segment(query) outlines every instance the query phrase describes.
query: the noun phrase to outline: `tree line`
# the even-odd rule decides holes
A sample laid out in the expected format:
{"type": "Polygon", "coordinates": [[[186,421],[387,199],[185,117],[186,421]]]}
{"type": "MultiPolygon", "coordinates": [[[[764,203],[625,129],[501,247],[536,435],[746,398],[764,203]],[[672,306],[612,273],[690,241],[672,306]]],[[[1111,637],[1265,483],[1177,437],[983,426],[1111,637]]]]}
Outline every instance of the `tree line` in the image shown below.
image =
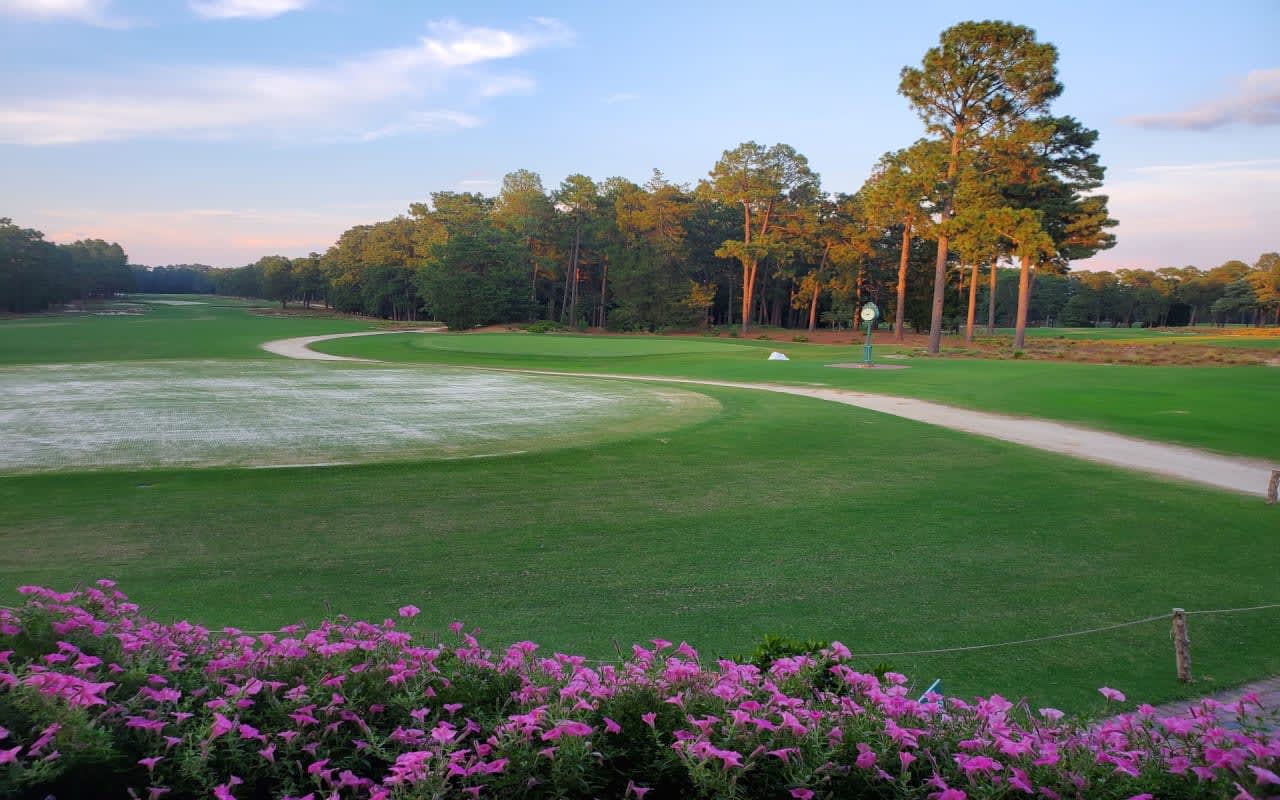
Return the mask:
{"type": "Polygon", "coordinates": [[[87,239],[61,245],[47,241],[41,231],[18,226],[9,218],[0,217],[0,311],[19,313],[41,311],[60,304],[109,296],[134,288],[133,277],[126,254],[119,244],[96,239],[87,239]]]}
{"type": "Polygon", "coordinates": [[[925,135],[905,148],[883,154],[864,184],[853,194],[827,192],[805,157],[789,145],[746,142],[726,151],[697,185],[674,184],[656,170],[644,185],[617,176],[600,181],[576,173],[549,190],[532,170],[508,173],[497,195],[440,191],[393,219],[351,227],[327,251],[296,258],[272,255],[230,271],[189,265],[134,270],[133,281],[140,291],[211,290],[406,321],[436,318],[459,330],[487,324],[536,321],[626,331],[736,326],[744,336],[753,325],[805,328],[855,325],[861,305],[874,300],[900,338],[908,327],[930,332],[929,349],[937,351],[943,329],[964,330],[970,340],[978,326],[1015,328],[1015,346],[1021,346],[1027,324],[1192,324],[1205,321],[1259,321],[1280,311],[1272,253],[1252,267],[1233,261],[1205,272],[1192,267],[1071,274],[1068,266],[1115,244],[1106,196],[1097,194],[1105,172],[1094,149],[1098,134],[1072,117],[1052,115],[1051,103],[1063,91],[1056,72],[1057,51],[1028,28],[1003,21],[963,22],[944,31],[917,66],[901,70],[899,92],[920,115],[925,135]]]}

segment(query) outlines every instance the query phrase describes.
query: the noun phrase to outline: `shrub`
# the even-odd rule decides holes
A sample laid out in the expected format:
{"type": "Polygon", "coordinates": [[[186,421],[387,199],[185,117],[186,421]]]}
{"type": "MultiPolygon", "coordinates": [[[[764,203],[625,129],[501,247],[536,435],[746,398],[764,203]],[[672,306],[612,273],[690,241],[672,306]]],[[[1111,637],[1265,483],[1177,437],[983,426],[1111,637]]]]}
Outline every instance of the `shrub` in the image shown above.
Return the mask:
{"type": "Polygon", "coordinates": [[[567,331],[569,328],[561,323],[551,320],[539,320],[525,326],[524,330],[529,333],[542,334],[567,331]]]}
{"type": "MultiPolygon", "coordinates": [[[[79,593],[22,586],[27,602],[17,610],[0,610],[0,797],[74,798],[349,798],[391,800],[456,797],[531,798],[930,798],[1190,798],[1267,796],[1279,782],[1280,734],[1268,733],[1245,700],[1238,730],[1218,725],[1207,700],[1196,718],[1162,718],[1150,707],[1091,726],[994,695],[970,702],[933,695],[913,700],[904,675],[858,673],[841,643],[773,659],[767,666],[723,660],[706,665],[691,646],[659,640],[635,646],[623,663],[605,663],[558,653],[543,656],[531,641],[490,652],[455,622],[451,645],[419,645],[391,619],[376,624],[340,618],[309,628],[295,624],[272,633],[212,632],[187,621],[167,625],[148,619],[108,581],[79,593]]],[[[773,637],[762,643],[761,655],[812,645],[773,637]]],[[[1108,701],[1125,702],[1116,690],[1102,689],[1108,701]]],[[[398,615],[412,618],[418,609],[406,605],[398,615]]]]}
{"type": "Polygon", "coordinates": [[[797,335],[792,337],[792,342],[802,343],[809,342],[809,338],[805,335],[797,335]]]}

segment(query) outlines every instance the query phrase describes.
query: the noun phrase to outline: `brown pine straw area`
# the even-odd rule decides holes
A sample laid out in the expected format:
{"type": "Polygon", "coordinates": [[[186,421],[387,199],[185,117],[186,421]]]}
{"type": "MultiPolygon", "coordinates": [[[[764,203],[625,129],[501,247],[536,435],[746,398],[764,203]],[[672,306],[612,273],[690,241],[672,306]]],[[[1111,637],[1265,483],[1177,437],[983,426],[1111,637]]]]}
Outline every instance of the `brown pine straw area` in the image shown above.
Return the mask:
{"type": "MultiPolygon", "coordinates": [[[[900,343],[890,331],[875,331],[872,342],[878,347],[896,347],[899,354],[911,358],[956,358],[1050,360],[1089,363],[1177,366],[1280,365],[1280,352],[1273,347],[1223,346],[1179,340],[1180,334],[1173,332],[1169,338],[1147,342],[1139,341],[1090,340],[1053,336],[1028,336],[1023,350],[1014,351],[1010,336],[976,335],[971,344],[955,334],[944,336],[941,354],[927,354],[928,334],[908,332],[900,343]]],[[[839,345],[861,345],[865,340],[865,334],[852,335],[848,330],[805,330],[763,329],[749,333],[747,339],[839,345]]],[[[1203,330],[1186,333],[1187,337],[1228,336],[1246,341],[1252,338],[1280,338],[1280,328],[1225,329],[1206,334],[1203,330]]],[[[708,334],[688,333],[677,335],[704,336],[708,334]]]]}

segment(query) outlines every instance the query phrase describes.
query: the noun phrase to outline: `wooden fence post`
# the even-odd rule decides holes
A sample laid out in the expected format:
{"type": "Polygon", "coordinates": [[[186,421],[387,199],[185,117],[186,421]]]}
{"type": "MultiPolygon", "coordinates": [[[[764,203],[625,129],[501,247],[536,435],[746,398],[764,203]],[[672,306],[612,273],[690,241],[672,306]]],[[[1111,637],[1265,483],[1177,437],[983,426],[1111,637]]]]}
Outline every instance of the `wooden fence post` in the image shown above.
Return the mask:
{"type": "Polygon", "coordinates": [[[1278,492],[1280,492],[1280,470],[1272,469],[1271,475],[1267,491],[1266,500],[1266,504],[1276,504],[1278,492]]]}
{"type": "Polygon", "coordinates": [[[1172,637],[1174,642],[1176,667],[1179,680],[1184,683],[1190,683],[1192,679],[1191,668],[1190,643],[1187,632],[1185,613],[1182,608],[1173,608],[1172,613],[1172,637]]]}

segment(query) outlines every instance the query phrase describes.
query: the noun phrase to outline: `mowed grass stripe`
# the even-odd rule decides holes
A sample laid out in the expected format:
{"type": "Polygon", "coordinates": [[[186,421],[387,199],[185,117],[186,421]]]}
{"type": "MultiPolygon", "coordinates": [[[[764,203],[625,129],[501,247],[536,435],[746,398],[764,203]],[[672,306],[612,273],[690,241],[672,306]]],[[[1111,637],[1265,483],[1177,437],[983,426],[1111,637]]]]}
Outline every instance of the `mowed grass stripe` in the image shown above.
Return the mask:
{"type": "MultiPolygon", "coordinates": [[[[821,401],[729,390],[707,390],[725,407],[721,417],[658,437],[495,460],[258,472],[226,470],[17,477],[0,481],[0,572],[8,589],[27,581],[66,585],[100,576],[115,578],[157,613],[254,628],[340,612],[377,619],[407,602],[424,608],[423,624],[438,627],[455,618],[481,627],[494,644],[531,637],[550,647],[609,657],[614,646],[659,636],[688,639],[709,654],[738,653],[765,632],[842,640],[862,651],[924,649],[1022,638],[1146,616],[1177,605],[1192,608],[1250,605],[1272,599],[1280,555],[1264,542],[1275,511],[1255,501],[1154,480],[821,401]]],[[[1176,696],[1166,630],[1157,626],[990,653],[884,659],[919,678],[944,677],[951,692],[998,691],[1078,708],[1092,708],[1095,686],[1105,682],[1152,701],[1176,696]]],[[[1262,614],[1219,620],[1197,619],[1197,665],[1221,684],[1280,671],[1273,633],[1278,616],[1262,614]]]]}

